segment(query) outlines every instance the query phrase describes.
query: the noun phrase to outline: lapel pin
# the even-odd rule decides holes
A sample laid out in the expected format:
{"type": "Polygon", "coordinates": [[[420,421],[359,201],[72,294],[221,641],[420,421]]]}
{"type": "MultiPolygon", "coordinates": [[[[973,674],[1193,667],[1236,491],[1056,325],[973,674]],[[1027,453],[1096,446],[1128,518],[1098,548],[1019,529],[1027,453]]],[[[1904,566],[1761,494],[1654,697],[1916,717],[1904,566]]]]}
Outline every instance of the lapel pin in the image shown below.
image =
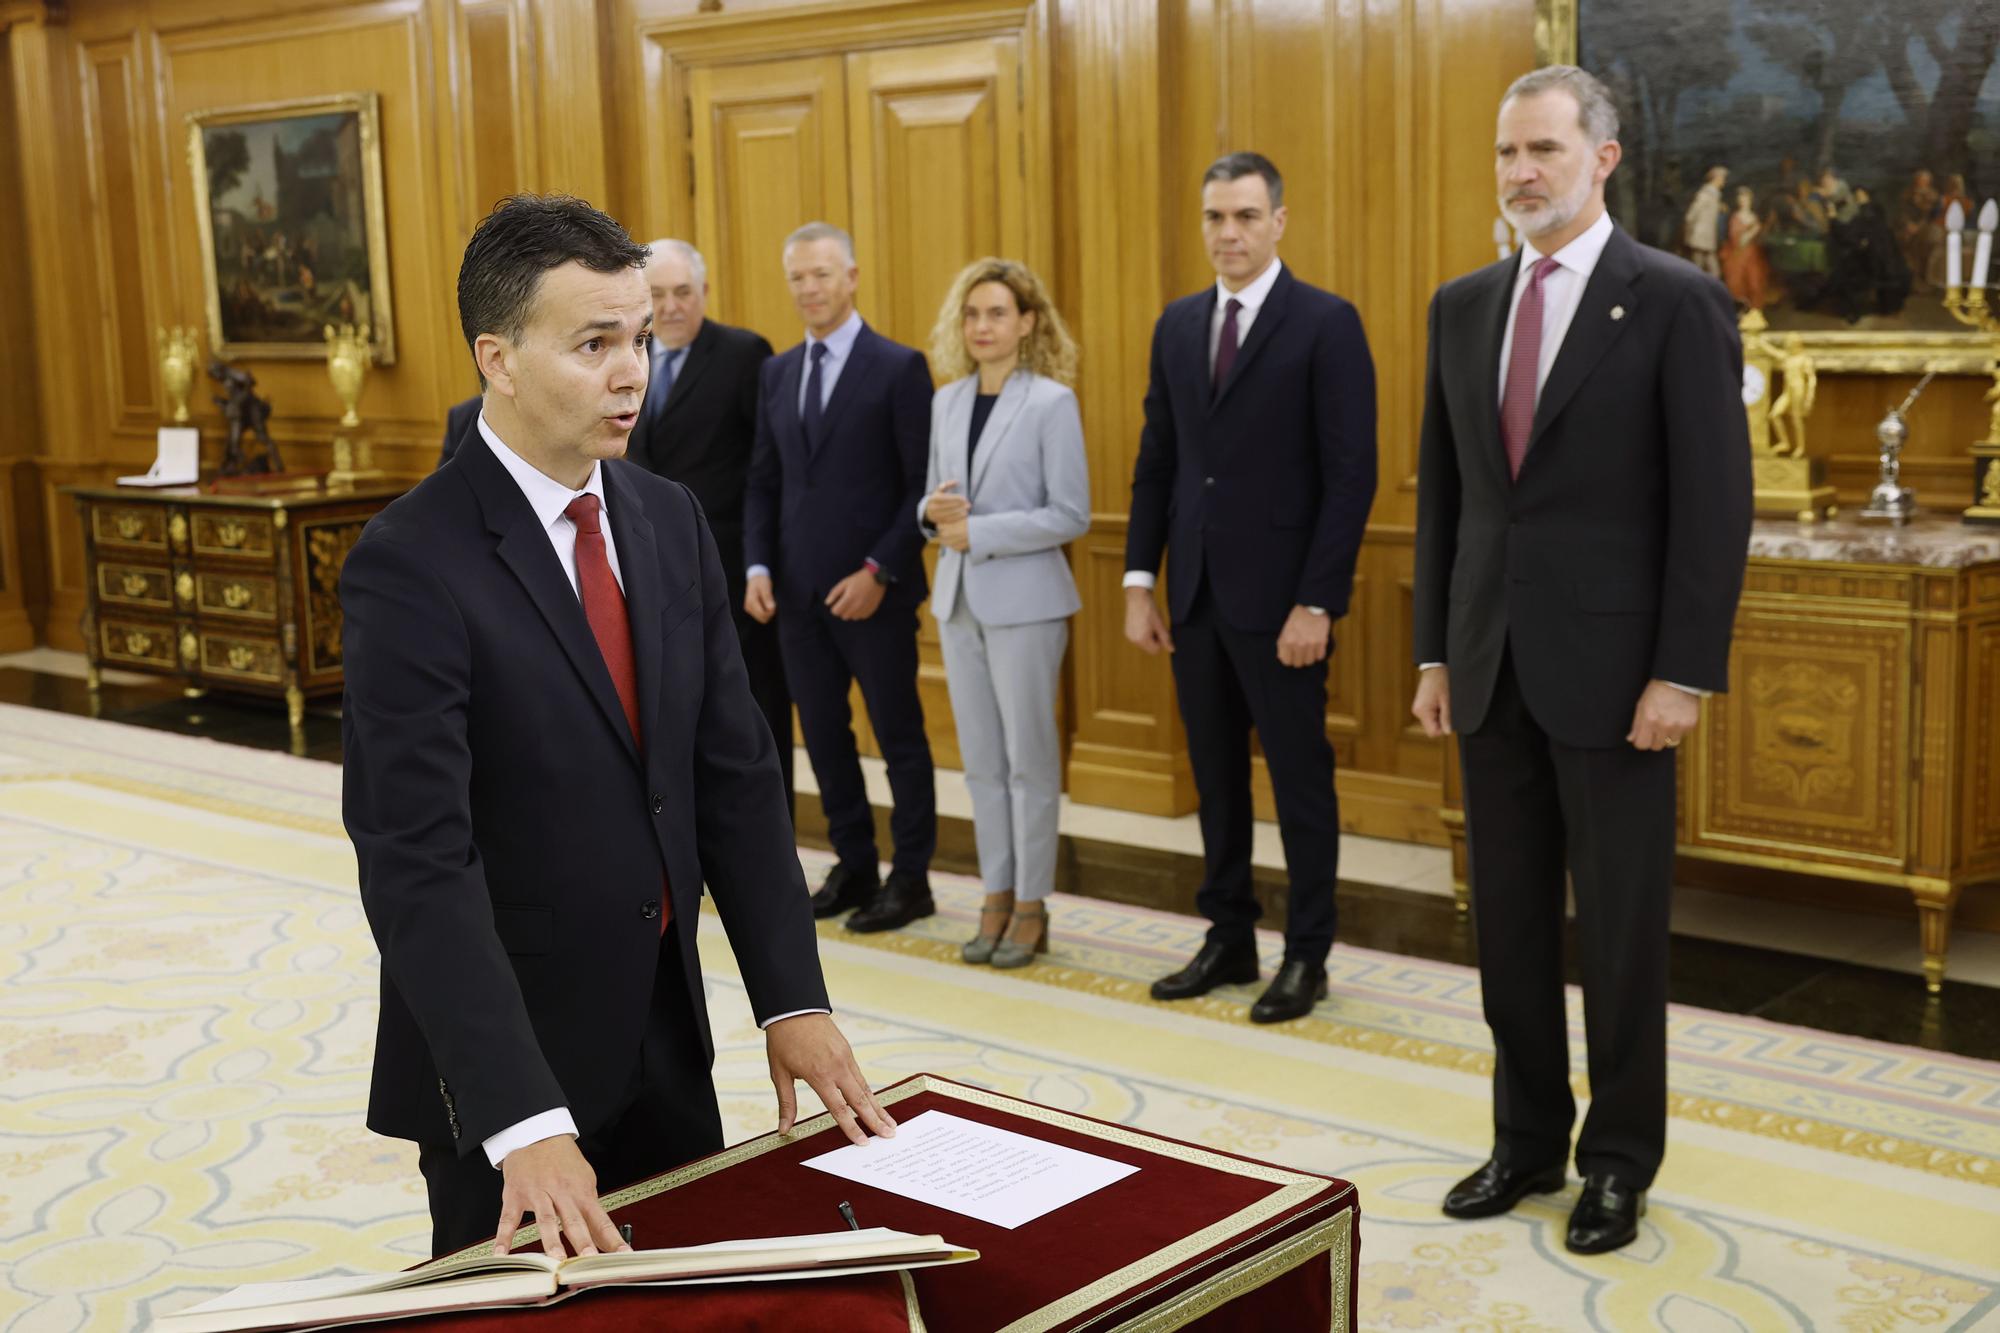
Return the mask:
{"type": "Polygon", "coordinates": [[[1615,305],[1610,312],[1610,318],[1615,321],[1622,320],[1626,313],[1625,308],[1621,305],[1615,305]]]}

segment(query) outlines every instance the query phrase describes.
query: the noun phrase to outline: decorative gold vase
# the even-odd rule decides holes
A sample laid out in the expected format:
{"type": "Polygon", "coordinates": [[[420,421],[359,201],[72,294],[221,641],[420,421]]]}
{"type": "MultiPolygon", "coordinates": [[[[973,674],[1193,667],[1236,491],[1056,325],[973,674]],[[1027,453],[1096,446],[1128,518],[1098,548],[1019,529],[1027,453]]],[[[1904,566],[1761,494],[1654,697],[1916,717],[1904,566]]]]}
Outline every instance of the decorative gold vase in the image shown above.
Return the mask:
{"type": "Polygon", "coordinates": [[[352,429],[362,424],[357,409],[363,386],[373,355],[368,324],[324,325],[329,375],[345,409],[338,425],[344,429],[352,429]]]}
{"type": "Polygon", "coordinates": [[[171,422],[176,425],[186,424],[190,418],[187,401],[199,363],[199,355],[195,328],[176,325],[172,329],[156,328],[156,336],[159,349],[162,384],[168,402],[173,408],[171,422]]]}

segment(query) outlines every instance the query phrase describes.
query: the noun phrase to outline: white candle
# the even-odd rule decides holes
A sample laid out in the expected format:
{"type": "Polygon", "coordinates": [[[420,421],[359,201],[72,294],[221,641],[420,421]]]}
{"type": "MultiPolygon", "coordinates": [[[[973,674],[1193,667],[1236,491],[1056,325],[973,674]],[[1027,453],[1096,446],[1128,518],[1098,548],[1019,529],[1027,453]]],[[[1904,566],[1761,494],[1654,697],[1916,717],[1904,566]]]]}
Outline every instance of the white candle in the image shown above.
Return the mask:
{"type": "Polygon", "coordinates": [[[1504,218],[1496,218],[1492,232],[1494,242],[1497,248],[1498,257],[1501,261],[1509,258],[1512,252],[1511,241],[1511,230],[1504,218]]]}
{"type": "Polygon", "coordinates": [[[1946,244],[1947,288],[1954,290],[1960,287],[1962,281],[1963,235],[1965,220],[1963,205],[1955,200],[1947,210],[1945,222],[1948,235],[1946,244]]]}
{"type": "Polygon", "coordinates": [[[1990,198],[1979,214],[1979,232],[1970,286],[1976,290],[1982,290],[1987,286],[1994,231],[2000,224],[2000,202],[1990,198]]]}

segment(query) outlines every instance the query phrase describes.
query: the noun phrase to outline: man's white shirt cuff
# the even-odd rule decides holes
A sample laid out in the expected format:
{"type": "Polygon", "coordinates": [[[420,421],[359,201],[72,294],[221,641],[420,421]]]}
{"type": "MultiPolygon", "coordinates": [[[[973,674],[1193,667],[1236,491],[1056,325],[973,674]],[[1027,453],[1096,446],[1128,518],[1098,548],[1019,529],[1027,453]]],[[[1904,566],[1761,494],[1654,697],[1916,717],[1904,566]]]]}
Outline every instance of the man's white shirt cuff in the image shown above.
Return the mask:
{"type": "Polygon", "coordinates": [[[482,1145],[491,1165],[497,1169],[511,1152],[543,1140],[563,1135],[576,1137],[578,1133],[573,1117],[566,1107],[558,1107],[527,1118],[485,1139],[482,1145]]]}
{"type": "Polygon", "coordinates": [[[749,566],[746,570],[746,578],[761,577],[770,577],[770,571],[767,566],[759,564],[749,566]]]}
{"type": "Polygon", "coordinates": [[[1123,587],[1130,588],[1136,587],[1151,590],[1156,586],[1156,575],[1150,572],[1139,570],[1128,570],[1123,577],[1123,587]]]}
{"type": "Polygon", "coordinates": [[[830,1010],[817,1008],[792,1011],[772,1017],[759,1023],[760,1029],[768,1030],[775,1023],[794,1017],[810,1014],[829,1014],[830,1010]]]}
{"type": "Polygon", "coordinates": [[[1692,687],[1669,681],[1664,681],[1664,683],[1675,689],[1699,698],[1709,697],[1714,691],[1692,687]]]}

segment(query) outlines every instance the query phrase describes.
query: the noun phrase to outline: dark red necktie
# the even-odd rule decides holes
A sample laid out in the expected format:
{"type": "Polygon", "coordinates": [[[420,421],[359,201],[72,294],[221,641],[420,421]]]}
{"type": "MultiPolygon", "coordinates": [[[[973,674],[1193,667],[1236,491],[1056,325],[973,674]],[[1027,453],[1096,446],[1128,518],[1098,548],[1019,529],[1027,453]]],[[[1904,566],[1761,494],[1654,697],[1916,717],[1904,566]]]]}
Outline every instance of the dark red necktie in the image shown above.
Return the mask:
{"type": "Polygon", "coordinates": [[[1231,298],[1226,305],[1224,322],[1221,329],[1214,360],[1212,392],[1219,395],[1226,382],[1238,353],[1240,337],[1237,317],[1243,303],[1231,298]]]}
{"type": "MultiPolygon", "coordinates": [[[[638,710],[638,689],[629,618],[623,593],[611,568],[601,524],[601,505],[597,496],[588,493],[577,495],[563,511],[577,529],[575,556],[578,587],[583,610],[611,678],[636,745],[643,756],[644,746],[638,710]]],[[[663,933],[671,916],[671,900],[663,880],[661,926],[663,933]]]]}
{"type": "Polygon", "coordinates": [[[1542,345],[1545,301],[1543,287],[1546,277],[1560,266],[1554,258],[1543,257],[1534,264],[1529,285],[1519,300],[1501,407],[1502,434],[1511,478],[1517,480],[1527,452],[1536,412],[1537,384],[1542,345]]]}

